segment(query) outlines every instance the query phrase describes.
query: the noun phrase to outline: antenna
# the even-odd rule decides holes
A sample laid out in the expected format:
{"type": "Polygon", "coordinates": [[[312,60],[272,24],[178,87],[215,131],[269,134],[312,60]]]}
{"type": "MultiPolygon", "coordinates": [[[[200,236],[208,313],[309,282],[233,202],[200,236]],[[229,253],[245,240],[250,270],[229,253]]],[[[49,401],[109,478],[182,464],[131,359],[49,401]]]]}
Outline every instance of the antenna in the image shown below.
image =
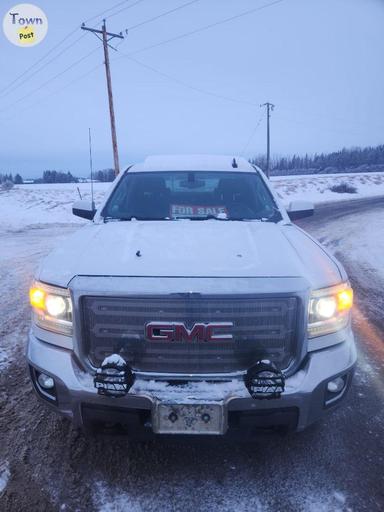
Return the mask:
{"type": "Polygon", "coordinates": [[[95,210],[94,196],[93,185],[93,170],[92,151],[92,145],[91,132],[91,128],[89,128],[89,147],[90,167],[91,187],[91,195],[92,209],[95,210]]]}

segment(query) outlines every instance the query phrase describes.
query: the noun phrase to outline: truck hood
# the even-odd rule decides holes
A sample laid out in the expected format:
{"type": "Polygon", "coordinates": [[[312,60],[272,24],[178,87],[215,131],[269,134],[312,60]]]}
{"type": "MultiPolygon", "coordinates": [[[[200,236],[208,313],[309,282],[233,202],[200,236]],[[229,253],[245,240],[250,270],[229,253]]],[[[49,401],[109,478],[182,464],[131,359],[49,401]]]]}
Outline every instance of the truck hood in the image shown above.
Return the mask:
{"type": "Polygon", "coordinates": [[[322,247],[296,226],[263,222],[247,222],[211,220],[199,221],[180,220],[176,221],[133,221],[92,224],[82,228],[67,239],[43,261],[37,277],[42,281],[64,287],[76,276],[215,277],[304,277],[312,287],[324,287],[339,283],[342,277],[337,262],[330,257],[322,247]]]}

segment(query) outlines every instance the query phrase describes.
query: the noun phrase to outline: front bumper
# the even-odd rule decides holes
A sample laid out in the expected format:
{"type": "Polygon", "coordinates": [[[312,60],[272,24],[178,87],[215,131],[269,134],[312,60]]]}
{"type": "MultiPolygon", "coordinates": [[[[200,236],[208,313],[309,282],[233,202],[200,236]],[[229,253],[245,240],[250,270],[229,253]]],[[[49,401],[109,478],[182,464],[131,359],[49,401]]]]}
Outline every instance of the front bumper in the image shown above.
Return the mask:
{"type": "Polygon", "coordinates": [[[82,369],[72,351],[43,342],[30,333],[27,353],[27,357],[35,389],[40,397],[52,406],[58,412],[70,419],[76,427],[83,427],[89,422],[126,423],[136,429],[152,432],[151,413],[157,400],[178,403],[192,402],[198,403],[215,402],[222,403],[227,412],[228,424],[228,432],[245,427],[253,429],[259,427],[266,428],[284,426],[294,430],[300,431],[319,419],[330,409],[341,402],[346,395],[351,382],[356,361],[356,352],[352,332],[348,331],[344,342],[334,346],[308,354],[299,370],[293,375],[287,378],[285,390],[280,398],[269,400],[256,400],[251,398],[241,379],[233,379],[226,382],[191,382],[183,386],[176,383],[170,385],[164,381],[137,379],[127,395],[119,398],[98,395],[93,383],[93,377],[82,369]],[[45,373],[54,379],[56,400],[51,400],[43,394],[36,383],[36,371],[45,373]],[[327,389],[328,382],[341,375],[346,383],[344,389],[330,399],[327,389]]]}

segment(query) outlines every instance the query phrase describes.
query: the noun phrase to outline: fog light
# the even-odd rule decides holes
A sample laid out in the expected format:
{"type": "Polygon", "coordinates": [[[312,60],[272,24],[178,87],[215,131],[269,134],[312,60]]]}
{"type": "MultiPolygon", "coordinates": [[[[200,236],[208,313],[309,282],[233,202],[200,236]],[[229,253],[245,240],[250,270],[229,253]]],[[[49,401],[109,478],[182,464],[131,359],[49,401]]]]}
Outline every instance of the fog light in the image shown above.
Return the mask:
{"type": "Polygon", "coordinates": [[[327,386],[327,390],[331,393],[335,393],[333,394],[339,393],[342,391],[345,385],[345,381],[342,377],[338,377],[328,382],[327,386]]]}
{"type": "Polygon", "coordinates": [[[43,373],[40,373],[38,376],[38,382],[41,387],[46,390],[50,390],[54,388],[54,382],[53,378],[43,373]]]}

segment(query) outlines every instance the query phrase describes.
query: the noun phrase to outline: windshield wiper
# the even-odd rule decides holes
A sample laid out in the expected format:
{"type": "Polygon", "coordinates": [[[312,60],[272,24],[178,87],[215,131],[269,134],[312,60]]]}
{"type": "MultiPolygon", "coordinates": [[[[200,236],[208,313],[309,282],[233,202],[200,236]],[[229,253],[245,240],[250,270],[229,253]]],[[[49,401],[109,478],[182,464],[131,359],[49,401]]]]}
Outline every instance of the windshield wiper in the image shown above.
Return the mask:
{"type": "Polygon", "coordinates": [[[188,217],[184,217],[182,218],[194,221],[201,221],[215,219],[213,220],[225,221],[232,220],[227,217],[219,217],[212,214],[211,214],[204,216],[188,217]]]}
{"type": "Polygon", "coordinates": [[[245,217],[222,217],[211,214],[205,216],[187,217],[177,217],[173,218],[167,217],[142,217],[134,215],[125,217],[119,217],[107,216],[102,219],[104,223],[111,221],[117,222],[132,221],[175,221],[180,220],[203,221],[207,220],[228,221],[248,221],[271,222],[277,222],[282,219],[281,213],[278,209],[274,209],[274,213],[269,217],[251,217],[253,218],[245,217]]]}
{"type": "Polygon", "coordinates": [[[110,221],[114,221],[119,222],[136,220],[141,221],[167,221],[172,220],[168,217],[143,217],[132,215],[133,216],[123,217],[116,217],[108,216],[103,218],[104,223],[110,221]]]}
{"type": "Polygon", "coordinates": [[[206,215],[208,216],[200,217],[185,217],[178,219],[185,219],[193,221],[203,221],[208,220],[229,221],[265,221],[269,220],[266,218],[256,217],[252,218],[242,217],[229,217],[223,218],[212,215],[206,215]]]}

